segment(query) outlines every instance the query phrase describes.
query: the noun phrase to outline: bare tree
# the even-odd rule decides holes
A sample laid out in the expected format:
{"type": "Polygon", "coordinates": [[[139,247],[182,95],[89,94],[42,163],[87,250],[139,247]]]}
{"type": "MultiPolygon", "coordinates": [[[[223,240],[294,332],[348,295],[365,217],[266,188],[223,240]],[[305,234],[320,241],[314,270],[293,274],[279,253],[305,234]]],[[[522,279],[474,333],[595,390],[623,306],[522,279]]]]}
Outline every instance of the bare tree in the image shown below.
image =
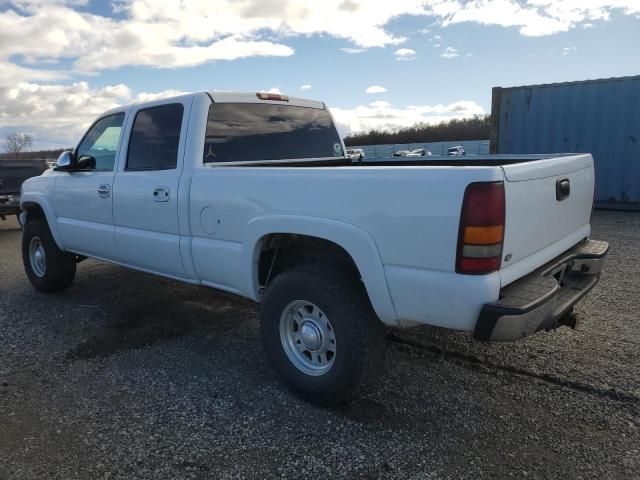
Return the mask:
{"type": "Polygon", "coordinates": [[[26,149],[31,147],[33,143],[33,139],[31,135],[27,133],[19,132],[7,135],[5,145],[5,149],[7,153],[13,154],[17,158],[22,151],[26,149]]]}

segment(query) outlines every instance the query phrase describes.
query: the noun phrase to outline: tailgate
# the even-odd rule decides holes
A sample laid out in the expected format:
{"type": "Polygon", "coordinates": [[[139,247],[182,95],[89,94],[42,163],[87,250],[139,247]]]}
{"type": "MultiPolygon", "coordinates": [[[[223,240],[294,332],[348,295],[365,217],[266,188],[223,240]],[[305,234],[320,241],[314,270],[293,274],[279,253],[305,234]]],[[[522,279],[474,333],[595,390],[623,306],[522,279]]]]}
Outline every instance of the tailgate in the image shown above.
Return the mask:
{"type": "Polygon", "coordinates": [[[23,181],[31,177],[38,176],[42,174],[47,168],[46,162],[38,160],[0,160],[0,195],[19,193],[22,185],[23,181]]]}
{"type": "Polygon", "coordinates": [[[548,159],[504,166],[506,211],[505,230],[502,267],[500,271],[502,286],[506,285],[527,274],[570,248],[590,234],[590,219],[593,201],[594,185],[594,172],[592,156],[587,154],[555,157],[548,159]]]}

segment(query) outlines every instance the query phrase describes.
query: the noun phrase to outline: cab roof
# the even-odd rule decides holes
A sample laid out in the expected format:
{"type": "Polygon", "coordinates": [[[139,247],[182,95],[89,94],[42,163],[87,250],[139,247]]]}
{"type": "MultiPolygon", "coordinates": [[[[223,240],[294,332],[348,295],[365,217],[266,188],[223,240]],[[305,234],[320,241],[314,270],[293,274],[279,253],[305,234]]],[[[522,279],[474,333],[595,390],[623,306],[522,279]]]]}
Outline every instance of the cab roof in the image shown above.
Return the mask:
{"type": "Polygon", "coordinates": [[[227,92],[209,91],[208,93],[215,103],[268,103],[289,105],[298,106],[321,109],[325,109],[325,104],[319,101],[297,97],[292,97],[285,94],[270,94],[275,97],[280,96],[287,99],[288,101],[263,99],[259,98],[258,94],[268,95],[268,92],[227,92]]]}
{"type": "Polygon", "coordinates": [[[161,103],[166,103],[178,99],[182,99],[196,95],[201,95],[205,94],[211,98],[214,103],[264,103],[286,105],[320,109],[326,109],[325,103],[319,101],[297,97],[292,97],[282,94],[270,94],[267,92],[228,92],[211,91],[207,92],[197,92],[141,102],[138,102],[120,106],[114,108],[102,113],[101,116],[122,112],[134,106],[138,107],[147,105],[152,106],[161,103]],[[273,97],[274,99],[264,99],[267,97],[273,97]],[[261,99],[259,95],[266,97],[261,99]],[[278,97],[282,97],[282,99],[275,99],[278,97]]]}

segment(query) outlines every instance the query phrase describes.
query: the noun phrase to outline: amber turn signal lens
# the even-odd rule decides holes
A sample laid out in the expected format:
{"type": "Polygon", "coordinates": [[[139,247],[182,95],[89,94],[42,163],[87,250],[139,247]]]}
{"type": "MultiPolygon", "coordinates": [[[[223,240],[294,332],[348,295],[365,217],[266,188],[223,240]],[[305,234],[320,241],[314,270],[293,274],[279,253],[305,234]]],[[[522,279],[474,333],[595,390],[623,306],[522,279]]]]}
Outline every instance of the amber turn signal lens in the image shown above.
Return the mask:
{"type": "Polygon", "coordinates": [[[503,234],[504,228],[501,224],[496,226],[487,226],[489,227],[481,226],[466,226],[464,232],[464,244],[484,245],[501,243],[503,239],[503,234]]]}

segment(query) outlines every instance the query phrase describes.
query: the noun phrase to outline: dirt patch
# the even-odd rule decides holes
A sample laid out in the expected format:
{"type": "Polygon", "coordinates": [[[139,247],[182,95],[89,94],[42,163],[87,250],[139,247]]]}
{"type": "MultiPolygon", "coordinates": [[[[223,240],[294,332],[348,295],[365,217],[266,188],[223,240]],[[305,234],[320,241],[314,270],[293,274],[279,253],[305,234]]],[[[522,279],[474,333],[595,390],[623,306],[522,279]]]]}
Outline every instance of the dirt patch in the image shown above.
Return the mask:
{"type": "Polygon", "coordinates": [[[135,303],[110,308],[106,313],[109,318],[117,318],[117,321],[105,324],[99,331],[68,351],[65,358],[69,360],[86,359],[109,356],[121,351],[141,348],[160,342],[187,335],[204,335],[221,334],[228,332],[255,317],[255,307],[251,302],[243,301],[214,292],[217,298],[213,299],[211,293],[205,291],[203,297],[193,293],[186,295],[179,293],[175,297],[164,295],[139,295],[135,303]]]}

